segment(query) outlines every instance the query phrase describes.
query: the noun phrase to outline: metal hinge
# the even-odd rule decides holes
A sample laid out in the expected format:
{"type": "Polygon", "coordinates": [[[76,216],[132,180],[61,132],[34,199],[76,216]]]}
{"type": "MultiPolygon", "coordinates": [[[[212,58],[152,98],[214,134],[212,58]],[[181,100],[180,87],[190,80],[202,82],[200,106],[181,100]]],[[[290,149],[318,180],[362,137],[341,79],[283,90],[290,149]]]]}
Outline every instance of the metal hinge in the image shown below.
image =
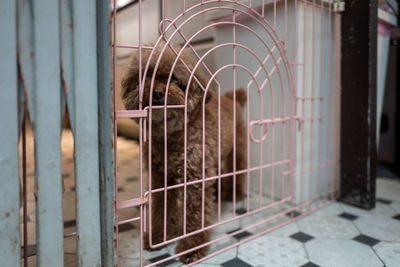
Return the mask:
{"type": "Polygon", "coordinates": [[[333,11],[336,12],[341,12],[345,11],[345,1],[343,0],[333,0],[333,11]]]}

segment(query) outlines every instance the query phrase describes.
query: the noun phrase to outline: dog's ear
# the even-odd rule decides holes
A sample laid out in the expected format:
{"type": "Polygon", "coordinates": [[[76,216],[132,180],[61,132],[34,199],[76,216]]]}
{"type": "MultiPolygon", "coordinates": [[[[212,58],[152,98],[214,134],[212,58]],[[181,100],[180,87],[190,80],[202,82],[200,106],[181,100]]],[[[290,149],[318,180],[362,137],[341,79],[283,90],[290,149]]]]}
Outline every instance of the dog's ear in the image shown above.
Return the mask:
{"type": "Polygon", "coordinates": [[[121,84],[121,94],[122,98],[126,98],[126,97],[129,93],[130,92],[136,88],[137,88],[138,82],[138,78],[137,67],[135,66],[129,66],[127,70],[125,72],[122,79],[121,84]]]}

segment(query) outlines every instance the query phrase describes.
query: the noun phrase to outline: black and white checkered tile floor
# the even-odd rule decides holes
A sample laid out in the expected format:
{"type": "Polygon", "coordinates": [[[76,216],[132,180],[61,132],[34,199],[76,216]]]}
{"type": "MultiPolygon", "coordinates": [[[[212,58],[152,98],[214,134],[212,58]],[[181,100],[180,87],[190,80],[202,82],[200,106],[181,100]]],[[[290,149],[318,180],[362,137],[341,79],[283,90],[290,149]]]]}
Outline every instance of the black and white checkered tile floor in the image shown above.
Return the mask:
{"type": "MultiPolygon", "coordinates": [[[[305,267],[326,266],[338,267],[349,266],[381,266],[393,267],[400,266],[400,181],[380,178],[378,182],[377,202],[375,210],[367,211],[336,202],[310,215],[267,234],[229,250],[198,265],[202,267],[222,266],[226,267],[269,266],[284,267],[301,266],[305,267]]],[[[146,250],[144,257],[150,262],[156,262],[171,255],[175,249],[173,245],[150,255],[146,250]]],[[[134,266],[138,263],[137,255],[121,256],[119,262],[120,266],[134,266]]],[[[236,242],[253,234],[252,232],[245,231],[231,238],[228,242],[236,242]]],[[[177,259],[156,266],[183,266],[177,259]]],[[[121,238],[123,247],[126,243],[121,238]]],[[[120,235],[124,235],[123,229],[120,235]]],[[[235,231],[231,230],[226,233],[235,231]]]]}

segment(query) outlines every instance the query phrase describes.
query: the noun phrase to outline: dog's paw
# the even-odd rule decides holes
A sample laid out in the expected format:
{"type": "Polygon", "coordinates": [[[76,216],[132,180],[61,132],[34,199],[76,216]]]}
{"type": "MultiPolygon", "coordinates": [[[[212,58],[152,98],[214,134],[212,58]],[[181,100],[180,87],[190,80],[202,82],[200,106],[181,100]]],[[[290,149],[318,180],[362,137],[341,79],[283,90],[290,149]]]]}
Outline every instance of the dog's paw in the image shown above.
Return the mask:
{"type": "MultiPolygon", "coordinates": [[[[208,247],[204,247],[194,251],[186,253],[179,258],[182,263],[188,264],[196,261],[206,256],[208,251],[208,247]]],[[[183,244],[186,242],[180,242],[176,248],[175,251],[176,254],[183,252],[187,250],[191,247],[196,246],[193,244],[183,244]]]]}
{"type": "Polygon", "coordinates": [[[203,253],[199,250],[197,250],[180,256],[180,260],[182,263],[189,264],[198,260],[207,255],[204,254],[203,256],[203,253]]]}
{"type": "MultiPolygon", "coordinates": [[[[144,234],[143,243],[143,247],[145,250],[152,251],[160,250],[166,246],[167,245],[165,245],[158,247],[154,248],[150,247],[149,238],[148,232],[144,234]]],[[[153,240],[153,245],[157,245],[157,244],[161,243],[161,241],[159,242],[154,242],[154,237],[153,240]]]]}

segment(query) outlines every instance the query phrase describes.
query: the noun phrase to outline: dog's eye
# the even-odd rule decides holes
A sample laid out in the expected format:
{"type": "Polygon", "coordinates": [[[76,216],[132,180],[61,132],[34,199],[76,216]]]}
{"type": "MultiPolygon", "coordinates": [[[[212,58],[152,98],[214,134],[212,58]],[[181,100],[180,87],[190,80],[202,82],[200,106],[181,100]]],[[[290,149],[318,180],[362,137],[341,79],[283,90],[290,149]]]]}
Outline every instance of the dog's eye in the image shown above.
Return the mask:
{"type": "Polygon", "coordinates": [[[186,85],[185,85],[178,80],[177,78],[173,76],[171,79],[171,84],[175,84],[176,85],[183,90],[186,90],[186,85]]]}

